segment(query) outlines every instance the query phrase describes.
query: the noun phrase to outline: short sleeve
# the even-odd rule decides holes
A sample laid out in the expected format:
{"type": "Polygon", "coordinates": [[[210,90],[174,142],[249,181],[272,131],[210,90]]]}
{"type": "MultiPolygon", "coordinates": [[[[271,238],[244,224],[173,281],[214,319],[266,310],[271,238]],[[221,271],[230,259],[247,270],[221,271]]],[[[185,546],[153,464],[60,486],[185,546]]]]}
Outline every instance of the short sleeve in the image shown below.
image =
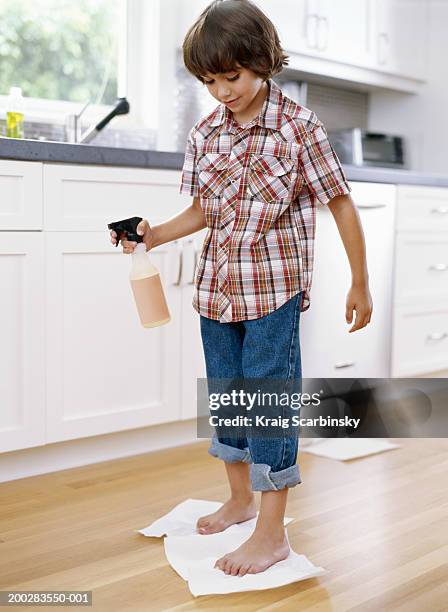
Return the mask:
{"type": "Polygon", "coordinates": [[[311,190],[322,204],[326,204],[333,198],[339,195],[349,194],[352,190],[346,178],[340,162],[328,138],[326,130],[322,123],[311,131],[303,144],[303,148],[301,154],[301,160],[304,178],[306,183],[311,190]]]}
{"type": "Polygon", "coordinates": [[[196,197],[199,195],[199,187],[196,163],[196,146],[194,137],[195,131],[194,126],[190,131],[188,136],[183,167],[182,172],[182,176],[180,188],[179,192],[196,197]]]}

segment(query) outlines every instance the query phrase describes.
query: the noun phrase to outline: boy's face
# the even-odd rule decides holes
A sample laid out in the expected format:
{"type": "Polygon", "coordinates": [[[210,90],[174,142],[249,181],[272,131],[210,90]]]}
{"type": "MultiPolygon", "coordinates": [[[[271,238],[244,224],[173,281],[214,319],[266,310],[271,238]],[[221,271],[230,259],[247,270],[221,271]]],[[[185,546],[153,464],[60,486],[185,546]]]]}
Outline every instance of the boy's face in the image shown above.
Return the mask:
{"type": "Polygon", "coordinates": [[[215,99],[224,104],[231,110],[236,113],[241,114],[250,106],[256,96],[259,92],[264,80],[249,69],[238,66],[234,71],[226,73],[221,73],[217,74],[209,73],[202,75],[209,92],[215,99]]]}

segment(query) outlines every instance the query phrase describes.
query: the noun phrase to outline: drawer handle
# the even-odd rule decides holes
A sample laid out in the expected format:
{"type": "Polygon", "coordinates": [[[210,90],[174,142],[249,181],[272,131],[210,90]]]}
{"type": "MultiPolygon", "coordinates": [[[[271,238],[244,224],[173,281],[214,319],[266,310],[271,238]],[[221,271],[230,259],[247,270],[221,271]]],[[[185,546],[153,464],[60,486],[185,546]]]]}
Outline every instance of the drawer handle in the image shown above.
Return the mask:
{"type": "Polygon", "coordinates": [[[180,286],[181,284],[182,275],[183,261],[183,244],[177,241],[174,242],[179,244],[178,249],[179,259],[178,276],[177,281],[172,284],[175,286],[180,286]]]}
{"type": "Polygon", "coordinates": [[[442,271],[444,271],[448,270],[448,264],[440,263],[438,264],[429,265],[428,270],[442,271]]]}
{"type": "Polygon", "coordinates": [[[444,339],[448,337],[448,333],[444,332],[445,333],[433,333],[428,335],[427,338],[428,340],[435,341],[439,341],[444,339]]]}
{"type": "Polygon", "coordinates": [[[383,208],[387,206],[387,204],[383,203],[374,203],[370,204],[366,203],[356,203],[357,208],[364,209],[370,209],[383,208]]]}
{"type": "Polygon", "coordinates": [[[341,369],[345,368],[352,367],[355,365],[355,362],[340,362],[334,365],[335,370],[336,369],[341,369]]]}
{"type": "Polygon", "coordinates": [[[192,285],[194,284],[194,280],[195,272],[197,264],[198,256],[198,250],[196,242],[193,238],[190,242],[193,243],[194,253],[193,273],[193,275],[192,280],[187,284],[192,285]]]}
{"type": "Polygon", "coordinates": [[[437,214],[437,213],[442,214],[448,214],[448,207],[436,207],[438,208],[433,208],[431,212],[437,214]]]}

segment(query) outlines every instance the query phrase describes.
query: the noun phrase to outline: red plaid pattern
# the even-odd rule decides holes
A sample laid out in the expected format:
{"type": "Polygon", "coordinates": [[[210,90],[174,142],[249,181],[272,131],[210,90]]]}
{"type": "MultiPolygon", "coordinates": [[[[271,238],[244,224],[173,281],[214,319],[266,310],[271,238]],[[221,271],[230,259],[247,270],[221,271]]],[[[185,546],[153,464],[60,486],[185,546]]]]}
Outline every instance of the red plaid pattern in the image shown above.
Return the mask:
{"type": "Polygon", "coordinates": [[[309,309],[313,264],[316,200],[325,205],[337,195],[348,194],[351,190],[338,159],[329,141],[324,127],[314,112],[284,96],[274,81],[268,80],[269,92],[259,115],[244,126],[237,124],[228,108],[222,104],[195,125],[189,133],[179,192],[200,197],[208,229],[195,273],[195,292],[192,306],[202,315],[224,323],[259,318],[277,309],[300,291],[304,291],[301,311],[309,309]]]}

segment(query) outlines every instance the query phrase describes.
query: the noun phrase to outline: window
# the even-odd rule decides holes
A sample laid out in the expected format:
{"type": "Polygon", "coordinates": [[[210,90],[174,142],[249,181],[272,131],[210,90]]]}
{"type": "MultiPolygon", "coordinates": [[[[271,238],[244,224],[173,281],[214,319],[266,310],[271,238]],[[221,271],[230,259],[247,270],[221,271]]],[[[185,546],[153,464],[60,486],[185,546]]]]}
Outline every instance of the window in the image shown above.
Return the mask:
{"type": "Polygon", "coordinates": [[[122,22],[125,12],[126,0],[0,0],[0,95],[7,95],[11,86],[20,86],[25,97],[83,103],[90,101],[94,104],[112,105],[117,97],[117,87],[120,61],[119,56],[122,51],[122,22]]]}

